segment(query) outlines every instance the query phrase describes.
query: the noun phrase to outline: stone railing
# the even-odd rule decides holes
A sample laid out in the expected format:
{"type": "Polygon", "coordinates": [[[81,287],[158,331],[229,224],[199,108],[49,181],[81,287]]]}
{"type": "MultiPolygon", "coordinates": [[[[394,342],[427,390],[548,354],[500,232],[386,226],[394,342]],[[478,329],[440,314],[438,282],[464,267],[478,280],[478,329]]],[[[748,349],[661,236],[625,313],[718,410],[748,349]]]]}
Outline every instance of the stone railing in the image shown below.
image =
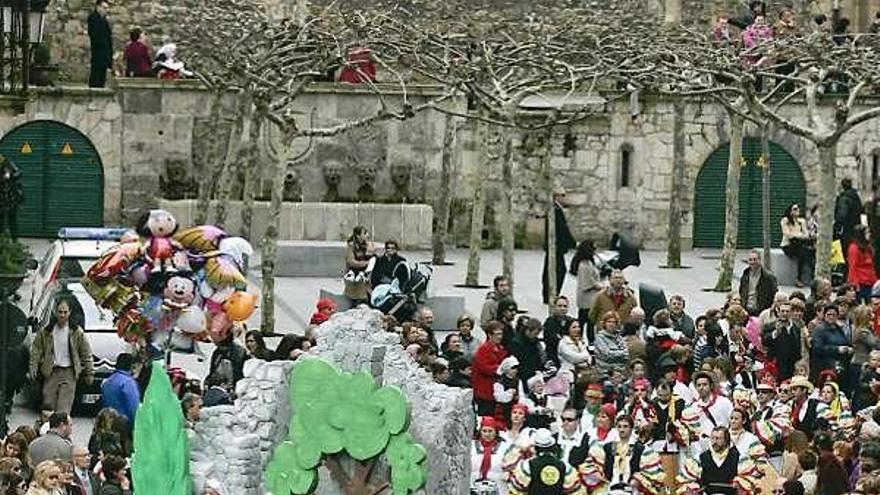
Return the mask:
{"type": "MultiPolygon", "coordinates": [[[[282,207],[280,223],[279,240],[343,241],[347,239],[355,226],[362,225],[368,229],[373,240],[378,243],[391,239],[397,240],[403,248],[426,248],[431,246],[433,211],[430,205],[416,204],[343,203],[309,203],[285,202],[282,207]]],[[[223,226],[226,231],[234,235],[244,235],[250,239],[260,240],[265,232],[269,217],[269,202],[254,202],[253,219],[249,229],[243,230],[241,224],[241,201],[229,201],[227,208],[227,223],[223,226]]],[[[159,207],[172,213],[180,225],[193,225],[196,211],[196,200],[159,200],[159,207]]]]}

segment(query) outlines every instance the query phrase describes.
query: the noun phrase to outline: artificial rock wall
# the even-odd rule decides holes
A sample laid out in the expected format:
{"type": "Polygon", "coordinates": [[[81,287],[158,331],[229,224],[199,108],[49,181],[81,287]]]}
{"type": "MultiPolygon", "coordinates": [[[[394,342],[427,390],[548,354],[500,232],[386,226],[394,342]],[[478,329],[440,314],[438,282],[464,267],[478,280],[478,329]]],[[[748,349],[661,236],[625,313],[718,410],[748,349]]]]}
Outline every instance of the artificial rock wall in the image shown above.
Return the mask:
{"type": "MultiPolygon", "coordinates": [[[[474,426],[471,391],[448,387],[434,383],[429,374],[417,366],[399,344],[399,336],[381,330],[378,311],[366,309],[356,309],[335,315],[318,329],[317,337],[319,344],[303,359],[316,357],[325,359],[348,372],[368,370],[380,385],[393,385],[401,388],[410,401],[412,418],[409,430],[413,437],[427,449],[428,483],[419,495],[457,495],[469,492],[470,440],[474,426]]],[[[288,392],[289,373],[296,363],[287,361],[269,362],[251,360],[246,363],[245,376],[237,385],[238,398],[234,406],[220,406],[203,409],[202,419],[191,433],[191,469],[197,487],[201,487],[208,478],[219,481],[227,495],[264,495],[262,473],[275,445],[286,437],[291,413],[288,392]]],[[[322,467],[317,494],[336,495],[342,494],[322,467]]]]}

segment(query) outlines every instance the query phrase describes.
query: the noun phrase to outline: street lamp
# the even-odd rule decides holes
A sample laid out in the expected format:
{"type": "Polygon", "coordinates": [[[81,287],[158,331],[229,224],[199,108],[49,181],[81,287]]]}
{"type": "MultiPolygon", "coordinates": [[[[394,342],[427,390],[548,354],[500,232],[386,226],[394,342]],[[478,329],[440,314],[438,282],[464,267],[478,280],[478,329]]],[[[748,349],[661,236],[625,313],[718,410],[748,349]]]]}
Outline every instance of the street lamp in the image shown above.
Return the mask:
{"type": "Polygon", "coordinates": [[[0,0],[0,25],[2,25],[2,36],[0,36],[0,91],[7,93],[17,93],[27,90],[31,59],[32,45],[43,41],[45,14],[50,0],[0,0]]]}
{"type": "Polygon", "coordinates": [[[16,235],[16,210],[23,200],[20,178],[21,174],[19,169],[0,154],[0,240],[2,244],[0,251],[0,258],[3,262],[0,266],[0,436],[5,436],[8,430],[8,407],[11,401],[7,399],[8,375],[11,370],[11,353],[16,352],[27,333],[27,321],[24,314],[12,301],[25,276],[26,270],[35,268],[33,260],[22,260],[25,256],[30,257],[26,250],[14,240],[16,235]]]}

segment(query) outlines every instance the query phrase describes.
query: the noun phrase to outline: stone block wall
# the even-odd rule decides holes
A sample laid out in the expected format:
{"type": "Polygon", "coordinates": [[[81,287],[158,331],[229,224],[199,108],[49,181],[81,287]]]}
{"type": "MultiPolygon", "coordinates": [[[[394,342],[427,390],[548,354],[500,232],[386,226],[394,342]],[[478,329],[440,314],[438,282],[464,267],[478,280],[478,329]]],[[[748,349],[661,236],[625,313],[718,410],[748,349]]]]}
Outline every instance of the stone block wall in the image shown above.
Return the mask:
{"type": "MultiPolygon", "coordinates": [[[[428,485],[418,495],[457,495],[469,492],[470,439],[475,424],[471,407],[472,392],[434,383],[429,374],[417,366],[399,344],[399,336],[381,331],[379,312],[367,309],[356,309],[335,315],[317,330],[318,345],[303,358],[322,358],[349,372],[365,370],[371,373],[380,385],[393,385],[401,388],[411,404],[412,418],[409,431],[428,451],[428,485]]],[[[266,362],[250,360],[246,363],[245,376],[237,385],[238,398],[234,406],[221,406],[203,409],[202,419],[191,433],[191,469],[198,489],[208,478],[219,481],[227,493],[246,495],[264,495],[262,474],[273,449],[287,434],[291,413],[288,396],[289,374],[296,362],[266,362]]],[[[339,491],[325,469],[321,468],[318,495],[340,495],[339,491]]]]}
{"type": "MultiPolygon", "coordinates": [[[[279,240],[346,241],[355,226],[362,225],[367,227],[373,240],[380,244],[389,239],[396,239],[403,248],[426,248],[430,246],[432,233],[433,207],[424,204],[322,203],[285,202],[282,206],[280,222],[279,240]]],[[[251,239],[262,239],[269,219],[269,203],[260,200],[254,203],[252,222],[249,229],[242,230],[240,214],[241,201],[230,201],[227,206],[229,213],[228,220],[224,227],[228,232],[245,233],[251,239]]],[[[193,200],[158,200],[158,206],[172,213],[181,225],[194,225],[197,202],[193,200]]]]}

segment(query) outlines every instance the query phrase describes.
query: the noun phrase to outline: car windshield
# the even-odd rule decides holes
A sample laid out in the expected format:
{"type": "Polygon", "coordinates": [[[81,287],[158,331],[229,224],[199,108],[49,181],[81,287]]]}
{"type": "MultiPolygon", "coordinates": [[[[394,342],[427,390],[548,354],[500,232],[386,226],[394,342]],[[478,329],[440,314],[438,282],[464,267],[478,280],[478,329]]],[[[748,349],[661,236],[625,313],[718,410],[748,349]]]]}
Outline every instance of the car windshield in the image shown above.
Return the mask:
{"type": "Polygon", "coordinates": [[[75,279],[79,279],[83,277],[91,265],[95,262],[96,258],[74,257],[62,257],[60,261],[60,265],[57,276],[58,280],[75,279]]]}
{"type": "Polygon", "coordinates": [[[58,291],[55,300],[62,298],[69,302],[71,313],[71,321],[75,324],[83,328],[85,332],[89,333],[94,332],[105,332],[112,333],[116,331],[113,324],[113,314],[108,310],[97,306],[92,298],[85,291],[81,284],[77,283],[67,285],[66,290],[58,291]]]}

